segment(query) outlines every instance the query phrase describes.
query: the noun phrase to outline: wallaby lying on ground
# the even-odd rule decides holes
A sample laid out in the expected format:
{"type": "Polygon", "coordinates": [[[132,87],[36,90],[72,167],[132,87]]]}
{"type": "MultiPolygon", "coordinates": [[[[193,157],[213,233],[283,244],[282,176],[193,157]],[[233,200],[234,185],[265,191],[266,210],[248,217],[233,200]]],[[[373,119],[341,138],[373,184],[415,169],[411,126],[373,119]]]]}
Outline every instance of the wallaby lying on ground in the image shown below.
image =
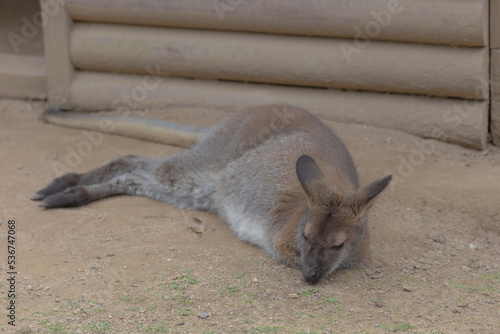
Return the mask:
{"type": "MultiPolygon", "coordinates": [[[[51,208],[83,205],[107,197],[120,194],[143,196],[185,208],[216,212],[240,239],[259,246],[276,258],[292,266],[302,269],[303,279],[313,285],[338,268],[350,267],[369,257],[369,238],[365,213],[372,201],[390,183],[391,175],[377,181],[359,190],[357,173],[349,153],[340,139],[318,119],[305,110],[285,105],[253,107],[231,115],[202,135],[202,139],[192,148],[176,155],[159,158],[128,156],[112,160],[89,172],[82,174],[67,174],[56,179],[33,196],[32,200],[41,200],[40,207],[51,208]]],[[[99,115],[78,115],[49,111],[44,116],[50,122],[85,127],[84,120],[99,120],[99,115]]],[[[195,128],[185,129],[178,125],[174,130],[168,123],[165,132],[183,132],[186,138],[196,137],[195,128]]],[[[185,139],[182,144],[190,144],[185,139]]]]}

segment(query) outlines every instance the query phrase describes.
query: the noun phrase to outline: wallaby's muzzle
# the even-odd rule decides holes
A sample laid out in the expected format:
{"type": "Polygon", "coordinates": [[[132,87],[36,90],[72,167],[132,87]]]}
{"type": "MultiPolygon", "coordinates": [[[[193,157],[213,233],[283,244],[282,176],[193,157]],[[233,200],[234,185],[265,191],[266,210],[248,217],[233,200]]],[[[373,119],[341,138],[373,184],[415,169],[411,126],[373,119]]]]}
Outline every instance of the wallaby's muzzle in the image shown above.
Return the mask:
{"type": "Polygon", "coordinates": [[[303,277],[306,282],[310,284],[316,284],[320,281],[324,274],[324,273],[319,269],[317,261],[314,257],[311,257],[311,258],[305,261],[303,261],[302,267],[302,271],[303,277]]]}

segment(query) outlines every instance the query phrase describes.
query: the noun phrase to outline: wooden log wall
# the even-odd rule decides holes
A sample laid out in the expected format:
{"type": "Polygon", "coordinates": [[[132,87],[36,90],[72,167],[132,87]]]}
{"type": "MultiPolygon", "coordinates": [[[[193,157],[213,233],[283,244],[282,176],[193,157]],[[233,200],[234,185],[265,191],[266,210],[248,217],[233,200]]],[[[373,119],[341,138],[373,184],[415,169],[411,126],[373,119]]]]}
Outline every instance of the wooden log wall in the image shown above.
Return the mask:
{"type": "Polygon", "coordinates": [[[228,110],[251,104],[286,103],[302,106],[323,117],[342,122],[357,122],[406,131],[427,138],[433,138],[479,149],[485,148],[488,128],[489,95],[488,0],[457,1],[453,0],[420,1],[402,0],[355,0],[347,2],[320,0],[309,2],[294,0],[229,1],[179,0],[124,0],[120,1],[67,0],[66,9],[59,14],[59,28],[67,20],[72,21],[66,29],[55,28],[55,23],[48,22],[46,44],[59,44],[59,61],[47,59],[49,63],[63,68],[59,72],[69,84],[64,85],[53,79],[49,84],[49,91],[59,92],[49,99],[52,106],[88,110],[160,107],[172,105],[196,105],[211,106],[228,110]],[[133,96],[133,101],[125,102],[122,96],[133,96]]]}
{"type": "Polygon", "coordinates": [[[233,0],[218,0],[214,1],[198,0],[156,0],[152,1],[136,0],[68,0],[68,11],[71,17],[78,21],[116,23],[126,23],[147,26],[160,26],[199,29],[253,32],[264,33],[345,38],[352,39],[367,34],[371,40],[381,40],[463,46],[486,46],[488,42],[488,1],[478,0],[459,1],[451,0],[418,1],[410,0],[353,0],[349,1],[315,0],[310,1],[296,0],[257,0],[253,1],[233,0]]]}

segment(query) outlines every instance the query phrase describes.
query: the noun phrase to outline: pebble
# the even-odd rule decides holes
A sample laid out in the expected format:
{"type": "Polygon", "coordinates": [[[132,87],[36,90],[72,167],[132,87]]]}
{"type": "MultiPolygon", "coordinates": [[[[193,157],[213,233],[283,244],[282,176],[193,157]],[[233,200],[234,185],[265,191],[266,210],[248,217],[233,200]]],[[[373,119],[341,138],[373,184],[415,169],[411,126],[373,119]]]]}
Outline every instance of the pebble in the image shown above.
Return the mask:
{"type": "Polygon", "coordinates": [[[407,292],[411,292],[412,291],[410,287],[408,286],[402,286],[403,291],[407,292]]]}
{"type": "Polygon", "coordinates": [[[288,295],[289,298],[294,299],[298,298],[298,294],[296,293],[292,293],[288,295]]]}
{"type": "Polygon", "coordinates": [[[200,314],[200,318],[203,319],[207,319],[210,315],[209,313],[205,312],[204,312],[200,314]]]}
{"type": "Polygon", "coordinates": [[[382,301],[380,297],[377,297],[375,302],[375,306],[381,308],[383,307],[383,305],[382,301]]]}
{"type": "Polygon", "coordinates": [[[212,231],[216,231],[216,227],[214,226],[213,226],[209,229],[212,231]]]}
{"type": "Polygon", "coordinates": [[[381,327],[381,325],[379,324],[375,324],[375,327],[381,327]]]}
{"type": "Polygon", "coordinates": [[[253,283],[257,283],[258,281],[258,280],[255,276],[252,280],[253,283]]]}
{"type": "Polygon", "coordinates": [[[172,246],[168,249],[171,251],[175,251],[175,247],[173,246],[172,246]]]}
{"type": "Polygon", "coordinates": [[[478,247],[473,243],[470,243],[469,245],[469,249],[470,248],[474,250],[478,247]]]}

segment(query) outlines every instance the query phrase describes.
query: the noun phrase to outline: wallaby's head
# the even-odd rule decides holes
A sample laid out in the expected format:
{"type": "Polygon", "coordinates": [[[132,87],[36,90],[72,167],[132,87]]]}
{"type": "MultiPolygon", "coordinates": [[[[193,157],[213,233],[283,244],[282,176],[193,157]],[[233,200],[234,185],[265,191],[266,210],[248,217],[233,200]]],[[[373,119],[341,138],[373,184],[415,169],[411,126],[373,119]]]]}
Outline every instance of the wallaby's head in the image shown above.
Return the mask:
{"type": "Polygon", "coordinates": [[[297,160],[296,167],[297,176],[308,198],[308,209],[302,223],[300,240],[296,240],[301,251],[302,271],[304,279],[311,284],[316,284],[324,277],[340,267],[349,266],[354,259],[363,239],[367,227],[366,223],[365,214],[372,201],[391,181],[392,175],[374,182],[368,186],[355,192],[344,194],[337,193],[336,189],[330,189],[320,168],[311,157],[304,155],[297,160]]]}

